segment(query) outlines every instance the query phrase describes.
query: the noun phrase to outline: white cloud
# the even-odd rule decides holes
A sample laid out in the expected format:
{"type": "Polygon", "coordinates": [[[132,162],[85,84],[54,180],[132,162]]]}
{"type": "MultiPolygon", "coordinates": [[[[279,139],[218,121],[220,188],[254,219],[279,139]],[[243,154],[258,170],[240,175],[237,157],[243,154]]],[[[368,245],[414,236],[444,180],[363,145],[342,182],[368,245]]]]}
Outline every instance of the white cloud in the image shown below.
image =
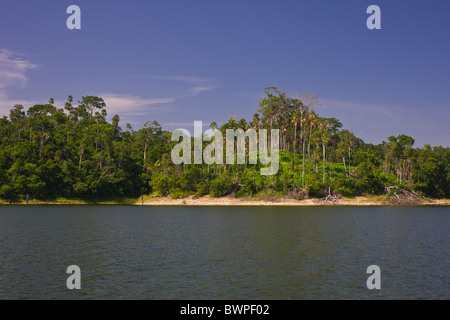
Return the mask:
{"type": "Polygon", "coordinates": [[[37,68],[37,65],[33,64],[27,60],[20,57],[17,53],[4,49],[0,49],[0,115],[8,115],[11,108],[16,104],[21,104],[27,107],[34,105],[34,101],[21,100],[17,99],[10,99],[8,92],[8,88],[25,87],[28,80],[27,71],[37,68]]]}
{"type": "Polygon", "coordinates": [[[37,68],[37,66],[28,61],[21,58],[15,53],[11,51],[3,49],[0,49],[0,90],[3,90],[9,87],[13,87],[18,86],[24,87],[26,85],[28,78],[26,74],[28,70],[37,68]]]}
{"type": "Polygon", "coordinates": [[[178,130],[182,131],[185,135],[190,136],[194,136],[194,133],[198,135],[205,132],[205,131],[209,129],[210,125],[210,122],[202,122],[202,132],[195,132],[194,123],[194,121],[190,122],[166,122],[162,123],[162,129],[174,132],[172,131],[178,130]]]}
{"type": "Polygon", "coordinates": [[[150,79],[161,80],[178,81],[187,83],[192,84],[196,84],[200,83],[211,82],[212,80],[213,79],[195,77],[189,76],[178,75],[176,76],[167,76],[147,75],[132,75],[129,77],[140,79],[150,79]]]}
{"type": "Polygon", "coordinates": [[[409,135],[416,139],[415,146],[421,146],[426,143],[433,145],[449,145],[448,137],[449,133],[448,124],[450,117],[448,113],[431,113],[416,106],[407,106],[386,104],[364,103],[353,102],[330,99],[320,99],[320,106],[317,111],[321,116],[332,117],[336,117],[342,122],[344,127],[352,131],[359,137],[365,141],[377,144],[387,140],[388,136],[403,134],[409,135]]]}
{"type": "Polygon", "coordinates": [[[137,96],[129,95],[124,95],[107,93],[105,94],[99,94],[98,96],[103,98],[106,104],[108,113],[110,115],[117,114],[127,116],[136,116],[145,115],[149,111],[157,110],[161,109],[161,105],[170,103],[176,100],[173,98],[164,98],[148,99],[137,96]]]}
{"type": "Polygon", "coordinates": [[[20,104],[24,106],[25,110],[34,105],[38,103],[36,101],[20,100],[13,99],[9,98],[7,94],[4,92],[0,91],[0,116],[4,116],[4,115],[8,116],[10,111],[16,104],[20,104]]]}
{"type": "MultiPolygon", "coordinates": [[[[190,121],[192,122],[166,122],[162,124],[164,127],[177,128],[188,128],[194,127],[194,121],[190,121]]],[[[202,127],[205,128],[205,127],[209,128],[210,122],[202,122],[202,127]]]]}
{"type": "Polygon", "coordinates": [[[146,75],[131,75],[130,77],[137,79],[145,79],[166,80],[171,81],[182,82],[193,86],[194,87],[187,88],[185,93],[180,96],[183,98],[195,96],[203,92],[210,91],[216,89],[216,86],[212,85],[215,82],[214,79],[208,78],[203,78],[188,76],[179,75],[175,76],[168,76],[146,75]]]}
{"type": "Polygon", "coordinates": [[[189,89],[187,94],[184,96],[182,97],[186,97],[195,96],[203,92],[214,90],[217,87],[202,87],[198,86],[200,87],[194,87],[189,89]]]}

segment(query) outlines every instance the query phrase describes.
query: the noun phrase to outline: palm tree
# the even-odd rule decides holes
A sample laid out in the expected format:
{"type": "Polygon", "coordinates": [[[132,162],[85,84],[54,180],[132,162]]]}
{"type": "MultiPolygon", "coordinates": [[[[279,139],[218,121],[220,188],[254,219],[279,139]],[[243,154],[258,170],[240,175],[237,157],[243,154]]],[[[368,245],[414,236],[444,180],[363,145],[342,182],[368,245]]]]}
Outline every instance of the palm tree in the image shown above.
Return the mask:
{"type": "Polygon", "coordinates": [[[216,131],[218,127],[217,123],[214,121],[213,120],[210,124],[210,128],[214,131],[216,131]]]}
{"type": "Polygon", "coordinates": [[[301,118],[299,112],[296,110],[295,110],[292,116],[292,118],[291,122],[293,123],[294,127],[294,131],[293,150],[292,169],[293,173],[295,170],[295,166],[296,148],[296,144],[297,140],[296,136],[297,132],[297,126],[301,118]]]}
{"type": "Polygon", "coordinates": [[[321,133],[322,145],[322,152],[323,160],[322,158],[323,174],[323,183],[325,183],[325,173],[326,153],[326,146],[329,140],[330,140],[330,136],[328,131],[330,128],[330,124],[328,123],[326,119],[320,118],[320,120],[318,128],[321,133]]]}
{"type": "Polygon", "coordinates": [[[314,126],[315,128],[315,123],[317,115],[314,111],[311,111],[308,118],[309,124],[309,132],[308,149],[308,158],[310,158],[310,148],[311,142],[312,130],[314,126]]]}
{"type": "Polygon", "coordinates": [[[147,121],[144,125],[144,126],[141,130],[141,136],[143,140],[144,144],[143,159],[143,166],[145,166],[147,155],[147,149],[150,145],[151,141],[153,137],[153,134],[161,132],[161,128],[160,124],[156,121],[147,121]]]}

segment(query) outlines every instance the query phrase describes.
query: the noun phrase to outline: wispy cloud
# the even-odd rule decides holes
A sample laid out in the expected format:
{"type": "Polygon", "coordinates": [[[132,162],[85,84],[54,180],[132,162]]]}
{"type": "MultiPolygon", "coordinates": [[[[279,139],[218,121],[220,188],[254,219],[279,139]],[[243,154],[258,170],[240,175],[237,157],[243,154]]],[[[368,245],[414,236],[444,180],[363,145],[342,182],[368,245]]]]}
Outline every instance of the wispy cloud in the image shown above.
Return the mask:
{"type": "Polygon", "coordinates": [[[28,78],[26,74],[28,70],[37,68],[37,65],[33,64],[29,61],[22,58],[17,54],[11,51],[4,49],[0,49],[0,90],[7,89],[5,88],[19,86],[23,87],[26,85],[28,78]]]}
{"type": "Polygon", "coordinates": [[[203,86],[197,86],[199,87],[194,87],[189,89],[187,93],[182,97],[188,97],[195,96],[203,92],[205,92],[210,91],[215,89],[216,87],[211,86],[207,87],[208,86],[201,87],[203,86]]]}
{"type": "Polygon", "coordinates": [[[211,78],[204,78],[189,76],[180,75],[172,76],[147,75],[146,75],[132,75],[129,77],[136,79],[143,79],[162,80],[180,82],[191,86],[184,90],[184,92],[178,94],[178,97],[183,98],[195,96],[201,94],[199,93],[210,91],[216,89],[215,80],[211,78]]]}
{"type": "Polygon", "coordinates": [[[426,109],[415,106],[406,106],[390,104],[365,103],[353,102],[331,99],[320,99],[320,106],[318,109],[319,114],[329,117],[336,117],[343,123],[344,127],[350,129],[358,136],[367,142],[380,143],[392,135],[406,134],[411,136],[417,140],[415,145],[420,146],[425,143],[437,145],[450,145],[448,124],[450,117],[448,113],[433,114],[425,111],[426,109]]]}
{"type": "Polygon", "coordinates": [[[176,99],[171,97],[167,98],[162,98],[148,99],[137,96],[129,95],[124,95],[107,93],[97,95],[104,99],[107,106],[108,114],[117,114],[127,116],[139,116],[147,114],[150,111],[161,110],[163,104],[168,104],[174,102],[176,99]]]}
{"type": "MultiPolygon", "coordinates": [[[[161,124],[165,127],[174,128],[193,128],[194,126],[194,121],[190,121],[192,122],[165,122],[161,124]]],[[[209,128],[210,122],[202,122],[202,126],[205,127],[209,128]]]]}
{"type": "Polygon", "coordinates": [[[199,135],[205,132],[210,126],[210,122],[202,122],[202,128],[201,132],[195,132],[194,123],[194,121],[190,122],[179,122],[173,121],[175,122],[164,122],[161,124],[163,129],[166,130],[170,131],[181,130],[185,135],[190,136],[194,136],[194,134],[199,135]]]}
{"type": "Polygon", "coordinates": [[[37,101],[24,100],[20,99],[13,99],[9,97],[8,97],[7,93],[0,91],[0,114],[1,116],[5,115],[9,115],[10,110],[17,104],[23,105],[26,109],[38,103],[37,101]]]}
{"type": "Polygon", "coordinates": [[[188,76],[179,75],[173,76],[169,76],[147,75],[132,75],[129,77],[137,79],[149,79],[160,80],[177,81],[186,83],[191,84],[195,84],[211,82],[213,81],[213,79],[188,76]]]}
{"type": "MultiPolygon", "coordinates": [[[[139,96],[108,93],[97,95],[104,99],[107,106],[108,114],[111,116],[115,114],[120,115],[121,119],[127,122],[138,124],[140,121],[135,121],[136,117],[146,117],[152,112],[158,111],[158,113],[172,111],[178,108],[177,103],[184,99],[198,95],[203,92],[209,91],[215,89],[215,87],[209,86],[193,86],[195,87],[188,88],[184,94],[175,94],[171,97],[147,99],[139,96]]],[[[177,128],[185,126],[188,127],[193,126],[193,123],[180,123],[170,122],[163,124],[164,128],[168,127],[177,128]]]]}
{"type": "Polygon", "coordinates": [[[8,90],[9,88],[24,87],[26,86],[28,79],[27,73],[29,70],[36,69],[38,66],[25,59],[18,54],[6,49],[0,49],[0,114],[7,115],[9,111],[15,104],[31,105],[35,102],[23,100],[16,100],[9,97],[8,90]]]}

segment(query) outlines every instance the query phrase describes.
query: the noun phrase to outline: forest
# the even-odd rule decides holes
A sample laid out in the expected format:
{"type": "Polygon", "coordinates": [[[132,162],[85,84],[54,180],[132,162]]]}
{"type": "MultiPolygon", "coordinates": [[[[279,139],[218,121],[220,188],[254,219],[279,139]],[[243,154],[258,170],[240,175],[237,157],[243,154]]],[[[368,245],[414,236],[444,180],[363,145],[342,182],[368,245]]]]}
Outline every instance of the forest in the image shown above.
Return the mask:
{"type": "Polygon", "coordinates": [[[70,95],[63,107],[56,106],[53,98],[47,104],[35,105],[27,110],[21,105],[13,106],[8,116],[0,117],[0,199],[9,202],[17,202],[25,199],[51,200],[60,199],[100,201],[148,196],[169,196],[173,198],[208,195],[215,197],[223,196],[272,198],[277,197],[288,197],[297,199],[325,197],[329,195],[352,197],[364,195],[385,195],[393,190],[403,190],[424,197],[435,199],[450,198],[450,147],[434,146],[414,147],[415,139],[406,135],[391,136],[378,145],[366,143],[345,128],[338,119],[321,117],[315,110],[318,100],[313,92],[292,97],[274,87],[268,87],[259,103],[251,120],[232,118],[220,126],[215,122],[210,122],[210,128],[224,132],[228,129],[280,129],[280,164],[278,172],[272,176],[260,175],[261,164],[174,164],[171,160],[171,149],[178,143],[171,141],[171,132],[165,131],[156,120],[147,121],[138,131],[128,124],[122,129],[119,115],[114,115],[108,122],[106,102],[100,97],[86,96],[75,103],[70,95]]]}

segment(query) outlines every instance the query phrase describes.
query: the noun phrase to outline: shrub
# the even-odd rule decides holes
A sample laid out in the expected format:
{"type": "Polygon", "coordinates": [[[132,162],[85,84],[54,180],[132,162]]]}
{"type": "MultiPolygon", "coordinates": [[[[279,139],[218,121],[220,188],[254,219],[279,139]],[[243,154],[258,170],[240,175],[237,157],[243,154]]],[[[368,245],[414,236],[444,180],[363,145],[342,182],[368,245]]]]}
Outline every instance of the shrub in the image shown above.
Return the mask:
{"type": "Polygon", "coordinates": [[[158,176],[154,176],[151,182],[150,183],[153,189],[157,194],[165,196],[165,195],[169,194],[169,193],[172,188],[173,184],[173,180],[174,178],[168,176],[162,175],[158,176]]]}
{"type": "Polygon", "coordinates": [[[321,184],[316,181],[313,181],[309,183],[308,188],[308,193],[310,197],[318,197],[316,198],[324,197],[326,194],[325,189],[321,184]]]}
{"type": "Polygon", "coordinates": [[[232,192],[233,188],[233,185],[229,178],[224,178],[220,177],[212,181],[210,185],[210,189],[209,194],[213,197],[220,197],[228,194],[232,192]]]}
{"type": "Polygon", "coordinates": [[[345,177],[338,180],[336,190],[338,193],[346,197],[353,197],[357,195],[357,192],[355,183],[354,179],[345,177]]]}
{"type": "Polygon", "coordinates": [[[10,202],[14,202],[18,200],[18,195],[16,191],[11,186],[7,185],[4,185],[0,187],[0,198],[1,198],[10,202]]]}
{"type": "Polygon", "coordinates": [[[170,191],[170,197],[173,199],[178,199],[185,198],[189,196],[189,193],[185,191],[184,191],[181,189],[177,188],[170,191]]]}
{"type": "Polygon", "coordinates": [[[265,201],[276,201],[281,199],[283,195],[281,192],[278,192],[272,189],[270,189],[268,190],[262,191],[257,194],[257,199],[265,201]]]}
{"type": "Polygon", "coordinates": [[[196,194],[199,196],[201,196],[209,194],[209,186],[206,184],[202,183],[198,185],[197,186],[196,194]]]}

